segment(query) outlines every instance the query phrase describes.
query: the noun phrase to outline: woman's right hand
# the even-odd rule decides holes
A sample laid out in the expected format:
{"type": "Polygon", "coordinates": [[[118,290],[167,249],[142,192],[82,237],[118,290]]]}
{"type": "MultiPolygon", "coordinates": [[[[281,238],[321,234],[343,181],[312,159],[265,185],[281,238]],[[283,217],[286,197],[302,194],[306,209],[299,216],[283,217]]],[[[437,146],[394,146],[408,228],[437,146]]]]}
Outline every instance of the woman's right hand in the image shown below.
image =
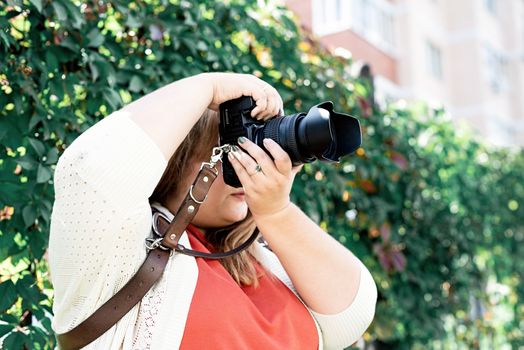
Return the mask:
{"type": "Polygon", "coordinates": [[[219,105],[226,101],[244,96],[252,96],[257,106],[251,111],[251,116],[258,120],[266,120],[283,114],[283,101],[276,89],[269,84],[253,75],[249,74],[211,72],[213,73],[205,73],[211,80],[213,87],[213,99],[208,108],[218,111],[219,105]]]}

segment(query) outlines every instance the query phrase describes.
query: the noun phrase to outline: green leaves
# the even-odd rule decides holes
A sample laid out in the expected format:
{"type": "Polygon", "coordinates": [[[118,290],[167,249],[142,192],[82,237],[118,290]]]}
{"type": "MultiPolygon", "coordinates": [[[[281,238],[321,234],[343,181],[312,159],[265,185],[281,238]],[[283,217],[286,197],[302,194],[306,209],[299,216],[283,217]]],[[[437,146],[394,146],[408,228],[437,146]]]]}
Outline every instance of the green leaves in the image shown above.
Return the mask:
{"type": "Polygon", "coordinates": [[[141,92],[144,87],[144,83],[142,79],[139,76],[135,75],[131,78],[129,85],[129,90],[133,92],[141,92]]]}
{"type": "Polygon", "coordinates": [[[0,314],[11,307],[18,297],[14,283],[10,279],[0,283],[0,314]]]}
{"type": "Polygon", "coordinates": [[[51,178],[53,174],[51,170],[46,166],[42,164],[40,164],[38,165],[36,181],[38,183],[42,183],[46,182],[51,179],[51,178]]]}
{"type": "MultiPolygon", "coordinates": [[[[53,200],[52,170],[62,152],[82,131],[125,104],[175,80],[204,71],[230,71],[255,74],[273,85],[284,99],[286,115],[306,111],[323,100],[334,101],[335,110],[358,116],[363,128],[363,145],[355,154],[343,158],[339,164],[309,163],[296,178],[291,197],[309,216],[361,258],[371,270],[379,288],[380,299],[370,337],[381,341],[390,348],[431,348],[431,340],[451,338],[471,349],[472,345],[441,325],[441,319],[451,319],[454,325],[467,323],[471,294],[480,294],[486,307],[492,307],[480,283],[494,276],[511,290],[504,307],[514,310],[514,319],[503,324],[507,329],[518,330],[524,311],[517,307],[523,302],[524,240],[524,154],[486,147],[469,136],[459,136],[442,111],[419,105],[408,108],[393,104],[379,110],[370,97],[371,81],[349,75],[348,60],[329,56],[319,44],[302,36],[288,10],[272,3],[256,1],[145,2],[126,1],[96,2],[60,0],[49,1],[29,0],[0,13],[0,50],[0,151],[0,252],[4,262],[18,266],[10,277],[0,276],[0,334],[6,334],[4,348],[52,348],[52,333],[46,306],[52,303],[42,287],[49,284],[45,263],[40,260],[47,246],[53,200]],[[41,329],[34,325],[17,328],[29,310],[42,322],[41,329]],[[16,37],[10,29],[16,17],[28,22],[16,37]],[[29,5],[29,17],[20,16],[29,5]],[[24,301],[12,308],[17,298],[24,301]]],[[[476,320],[485,331],[500,334],[501,321],[476,320]]],[[[512,347],[522,346],[524,337],[515,332],[512,347]]]]}
{"type": "Polygon", "coordinates": [[[53,1],[51,4],[52,8],[53,7],[56,14],[58,20],[61,21],[66,21],[67,19],[67,11],[63,4],[59,1],[53,1]]]}
{"type": "Polygon", "coordinates": [[[3,346],[7,349],[11,349],[30,348],[32,345],[29,338],[22,332],[19,330],[13,330],[12,332],[8,334],[6,338],[3,341],[3,346]]]}
{"type": "Polygon", "coordinates": [[[42,156],[45,152],[46,151],[45,146],[40,140],[29,137],[28,140],[28,141],[32,147],[36,152],[38,156],[42,156]]]}
{"type": "Polygon", "coordinates": [[[49,72],[53,72],[57,70],[58,68],[58,61],[56,55],[51,50],[47,50],[45,53],[45,61],[47,65],[47,69],[49,72]]]}
{"type": "Polygon", "coordinates": [[[89,47],[94,47],[94,48],[98,47],[103,44],[105,40],[104,35],[100,32],[98,28],[93,28],[87,35],[88,42],[87,45],[89,47]]]}
{"type": "Polygon", "coordinates": [[[31,3],[37,8],[38,12],[42,13],[42,0],[30,0],[31,3]]]}
{"type": "Polygon", "coordinates": [[[25,225],[26,228],[32,225],[34,222],[37,216],[37,212],[35,207],[30,203],[24,207],[22,211],[22,214],[25,225]]]}

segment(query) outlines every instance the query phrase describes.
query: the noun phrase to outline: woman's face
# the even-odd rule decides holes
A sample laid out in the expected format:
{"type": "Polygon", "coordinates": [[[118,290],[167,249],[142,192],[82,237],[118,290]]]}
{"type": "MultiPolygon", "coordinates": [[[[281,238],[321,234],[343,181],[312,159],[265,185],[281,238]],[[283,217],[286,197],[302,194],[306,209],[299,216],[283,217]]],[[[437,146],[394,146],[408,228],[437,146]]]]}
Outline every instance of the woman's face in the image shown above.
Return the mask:
{"type": "MultiPolygon", "coordinates": [[[[199,206],[199,211],[193,219],[192,224],[202,229],[211,228],[221,228],[242,220],[247,216],[248,207],[245,201],[242,188],[235,188],[225,184],[222,172],[219,170],[219,175],[215,180],[212,185],[203,204],[199,206]]],[[[186,178],[186,182],[181,188],[176,197],[168,201],[168,208],[173,214],[178,209],[190,186],[198,174],[201,162],[195,162],[189,174],[186,178]]],[[[219,163],[216,168],[221,170],[221,164],[219,163]]]]}

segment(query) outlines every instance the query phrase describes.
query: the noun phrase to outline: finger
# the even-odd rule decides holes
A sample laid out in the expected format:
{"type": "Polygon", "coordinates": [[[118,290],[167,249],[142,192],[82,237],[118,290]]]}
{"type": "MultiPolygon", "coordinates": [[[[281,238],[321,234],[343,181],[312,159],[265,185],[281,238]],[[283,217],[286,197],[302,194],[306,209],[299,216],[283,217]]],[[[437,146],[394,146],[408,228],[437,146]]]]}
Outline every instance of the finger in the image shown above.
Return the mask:
{"type": "Polygon", "coordinates": [[[268,101],[268,95],[267,91],[262,88],[261,89],[261,98],[257,100],[255,100],[256,104],[255,108],[251,111],[251,116],[256,119],[259,120],[264,118],[265,111],[267,107],[268,101]]]}
{"type": "Polygon", "coordinates": [[[264,150],[254,143],[248,139],[244,137],[240,137],[238,140],[239,145],[260,165],[264,174],[270,177],[281,175],[276,168],[274,162],[264,150]]]}
{"type": "Polygon", "coordinates": [[[262,88],[265,93],[267,97],[266,101],[267,101],[265,108],[261,109],[262,110],[257,110],[257,119],[262,120],[266,120],[278,115],[279,104],[281,103],[281,98],[277,91],[274,87],[267,83],[263,81],[262,88]]]}
{"type": "Polygon", "coordinates": [[[280,114],[280,110],[284,111],[283,110],[283,101],[280,95],[276,89],[274,89],[274,90],[276,94],[276,107],[275,105],[276,110],[274,114],[272,115],[276,116],[279,116],[280,114]]]}
{"type": "Polygon", "coordinates": [[[250,155],[243,151],[238,148],[237,149],[237,150],[231,152],[231,153],[238,161],[244,168],[248,174],[248,175],[252,176],[256,174],[255,170],[258,164],[256,162],[250,155]]]}
{"type": "Polygon", "coordinates": [[[305,164],[300,164],[300,165],[292,167],[292,172],[295,176],[298,172],[300,172],[304,165],[305,164]]]}
{"type": "Polygon", "coordinates": [[[279,114],[277,115],[282,116],[286,115],[285,114],[284,110],[284,106],[283,101],[280,95],[279,96],[280,101],[279,108],[279,114]]]}
{"type": "Polygon", "coordinates": [[[247,79],[243,80],[244,83],[242,87],[242,95],[247,96],[251,96],[255,102],[256,106],[251,112],[251,115],[254,119],[261,110],[261,105],[265,106],[267,98],[266,92],[260,87],[264,87],[265,82],[254,75],[250,74],[245,74],[246,78],[247,79]]]}
{"type": "Polygon", "coordinates": [[[267,91],[268,95],[268,102],[263,118],[265,119],[263,120],[269,119],[277,115],[278,110],[279,96],[277,90],[269,84],[266,83],[264,90],[267,91]]]}
{"type": "Polygon", "coordinates": [[[257,77],[253,75],[249,74],[245,74],[246,79],[242,79],[241,90],[241,94],[244,96],[251,96],[255,102],[266,98],[266,93],[261,89],[255,87],[260,86],[261,82],[263,83],[263,81],[257,77]]]}
{"type": "Polygon", "coordinates": [[[291,173],[292,163],[290,158],[288,154],[272,139],[267,138],[263,140],[263,144],[273,157],[275,166],[280,173],[287,176],[291,173]]]}
{"type": "Polygon", "coordinates": [[[279,114],[279,112],[282,106],[282,100],[277,90],[273,88],[275,95],[275,105],[272,113],[272,117],[280,115],[279,114]]]}
{"type": "Polygon", "coordinates": [[[253,185],[253,180],[252,180],[250,175],[249,175],[244,167],[232,153],[230,153],[232,152],[228,153],[228,158],[236,173],[240,181],[244,187],[245,188],[251,188],[253,185]]]}
{"type": "Polygon", "coordinates": [[[275,94],[271,94],[268,99],[268,103],[266,108],[266,112],[264,118],[264,120],[269,119],[277,115],[278,110],[277,101],[275,94]]]}
{"type": "Polygon", "coordinates": [[[273,87],[269,85],[269,87],[272,93],[270,95],[269,101],[267,109],[269,114],[268,113],[267,119],[274,117],[279,115],[279,111],[282,104],[282,100],[277,90],[273,87]]]}

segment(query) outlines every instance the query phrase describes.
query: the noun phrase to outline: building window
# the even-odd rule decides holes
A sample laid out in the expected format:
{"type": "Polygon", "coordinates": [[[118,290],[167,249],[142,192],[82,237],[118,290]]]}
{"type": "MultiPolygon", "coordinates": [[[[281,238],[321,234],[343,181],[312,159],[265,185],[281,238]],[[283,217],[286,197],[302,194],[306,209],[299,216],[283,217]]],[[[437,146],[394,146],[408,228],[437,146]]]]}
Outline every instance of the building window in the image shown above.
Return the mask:
{"type": "Polygon", "coordinates": [[[320,3],[322,13],[322,17],[321,24],[332,24],[341,21],[343,12],[342,9],[342,0],[321,0],[320,3]]]}
{"type": "Polygon", "coordinates": [[[313,27],[314,33],[320,36],[351,29],[360,35],[375,46],[388,53],[395,53],[395,25],[394,20],[395,5],[387,0],[313,0],[312,5],[313,27]]]}
{"type": "Polygon", "coordinates": [[[393,6],[386,1],[368,0],[351,0],[351,19],[353,29],[364,37],[382,48],[390,49],[394,49],[394,29],[393,6]]]}
{"type": "Polygon", "coordinates": [[[443,78],[441,50],[433,44],[431,42],[427,42],[426,46],[427,56],[427,66],[429,71],[434,78],[439,79],[443,78]]]}
{"type": "Polygon", "coordinates": [[[369,27],[371,20],[371,5],[369,0],[352,0],[352,20],[355,28],[361,30],[370,29],[369,27]]]}
{"type": "Polygon", "coordinates": [[[313,27],[315,34],[320,35],[324,35],[335,32],[338,32],[349,28],[349,13],[348,2],[344,0],[313,0],[312,5],[313,27]]]}
{"type": "Polygon", "coordinates": [[[484,51],[484,58],[485,74],[489,84],[493,92],[497,94],[508,90],[508,86],[507,66],[508,60],[500,53],[494,49],[489,46],[485,46],[484,51]]]}
{"type": "Polygon", "coordinates": [[[343,0],[335,0],[335,16],[337,21],[340,21],[342,18],[342,10],[341,1],[343,0]]]}
{"type": "Polygon", "coordinates": [[[483,0],[485,8],[492,14],[495,15],[497,11],[496,10],[497,4],[497,0],[483,0]]]}
{"type": "Polygon", "coordinates": [[[378,30],[382,39],[389,45],[393,47],[394,45],[394,25],[392,15],[384,11],[380,11],[379,16],[378,30]]]}

